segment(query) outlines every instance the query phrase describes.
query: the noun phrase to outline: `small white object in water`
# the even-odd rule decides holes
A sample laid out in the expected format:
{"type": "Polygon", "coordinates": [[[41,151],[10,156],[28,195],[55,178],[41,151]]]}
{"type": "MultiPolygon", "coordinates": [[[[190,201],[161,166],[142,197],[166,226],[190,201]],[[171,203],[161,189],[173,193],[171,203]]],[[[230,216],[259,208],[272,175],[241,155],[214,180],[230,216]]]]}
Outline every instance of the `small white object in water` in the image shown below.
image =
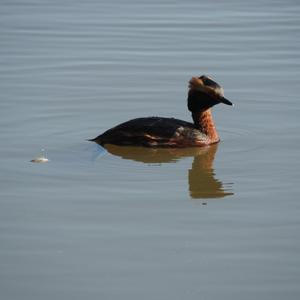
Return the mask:
{"type": "Polygon", "coordinates": [[[42,154],[41,155],[36,157],[37,158],[32,159],[31,162],[36,163],[44,163],[49,162],[49,160],[44,153],[45,151],[44,149],[40,150],[42,151],[42,154]]]}

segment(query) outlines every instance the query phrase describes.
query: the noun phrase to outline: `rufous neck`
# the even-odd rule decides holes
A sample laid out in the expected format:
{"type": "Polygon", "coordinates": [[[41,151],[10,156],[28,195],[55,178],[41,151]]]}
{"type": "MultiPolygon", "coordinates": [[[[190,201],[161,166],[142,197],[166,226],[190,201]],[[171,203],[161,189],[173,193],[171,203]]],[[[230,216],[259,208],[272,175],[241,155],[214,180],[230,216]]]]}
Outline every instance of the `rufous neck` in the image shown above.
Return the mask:
{"type": "Polygon", "coordinates": [[[211,110],[207,109],[199,112],[192,112],[192,116],[195,126],[202,132],[209,137],[212,141],[217,142],[219,141],[219,136],[216,129],[212,116],[211,110]]]}

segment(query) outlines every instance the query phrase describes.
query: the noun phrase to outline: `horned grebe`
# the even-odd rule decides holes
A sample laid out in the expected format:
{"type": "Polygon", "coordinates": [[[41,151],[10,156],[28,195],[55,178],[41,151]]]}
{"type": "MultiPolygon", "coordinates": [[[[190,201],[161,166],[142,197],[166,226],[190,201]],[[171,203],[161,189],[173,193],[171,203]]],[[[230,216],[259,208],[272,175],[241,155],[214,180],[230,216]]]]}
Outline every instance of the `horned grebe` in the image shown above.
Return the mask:
{"type": "Polygon", "coordinates": [[[191,111],[194,124],[179,119],[162,117],[149,117],[133,119],[112,128],[95,138],[91,140],[103,146],[106,144],[123,145],[133,145],[151,147],[182,147],[205,146],[219,142],[220,139],[215,127],[210,108],[219,103],[223,103],[229,105],[233,105],[230,101],[225,98],[223,88],[210,77],[204,75],[199,77],[192,77],[189,82],[188,101],[188,109],[191,111]]]}

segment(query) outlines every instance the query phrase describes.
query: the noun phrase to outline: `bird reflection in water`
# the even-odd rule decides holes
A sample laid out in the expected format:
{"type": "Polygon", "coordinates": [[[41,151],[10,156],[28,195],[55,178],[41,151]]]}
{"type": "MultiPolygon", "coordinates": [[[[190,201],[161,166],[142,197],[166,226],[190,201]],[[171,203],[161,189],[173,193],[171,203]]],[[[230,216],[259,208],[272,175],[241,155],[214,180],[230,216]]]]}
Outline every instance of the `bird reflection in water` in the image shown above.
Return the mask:
{"type": "Polygon", "coordinates": [[[175,162],[185,157],[193,157],[192,167],[188,171],[188,177],[189,191],[191,198],[198,199],[221,198],[231,195],[233,195],[230,184],[226,189],[223,183],[219,180],[215,178],[215,172],[214,174],[213,164],[216,152],[217,152],[218,144],[205,147],[181,148],[151,148],[128,146],[105,145],[106,150],[110,153],[119,157],[144,163],[160,163],[158,164],[175,162]]]}

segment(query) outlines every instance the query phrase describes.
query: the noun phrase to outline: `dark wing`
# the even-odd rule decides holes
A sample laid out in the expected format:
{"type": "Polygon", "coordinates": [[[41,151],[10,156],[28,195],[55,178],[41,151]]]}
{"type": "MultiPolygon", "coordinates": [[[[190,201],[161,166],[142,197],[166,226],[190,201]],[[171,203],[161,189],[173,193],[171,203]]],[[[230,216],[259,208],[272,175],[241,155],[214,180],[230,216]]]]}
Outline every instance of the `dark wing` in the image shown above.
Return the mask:
{"type": "Polygon", "coordinates": [[[200,135],[202,139],[206,138],[195,128],[194,124],[174,118],[150,117],[145,118],[139,118],[128,121],[118,125],[109,130],[92,140],[102,145],[108,144],[123,145],[161,146],[173,146],[179,141],[185,142],[186,139],[195,139],[195,134],[200,135]]]}

